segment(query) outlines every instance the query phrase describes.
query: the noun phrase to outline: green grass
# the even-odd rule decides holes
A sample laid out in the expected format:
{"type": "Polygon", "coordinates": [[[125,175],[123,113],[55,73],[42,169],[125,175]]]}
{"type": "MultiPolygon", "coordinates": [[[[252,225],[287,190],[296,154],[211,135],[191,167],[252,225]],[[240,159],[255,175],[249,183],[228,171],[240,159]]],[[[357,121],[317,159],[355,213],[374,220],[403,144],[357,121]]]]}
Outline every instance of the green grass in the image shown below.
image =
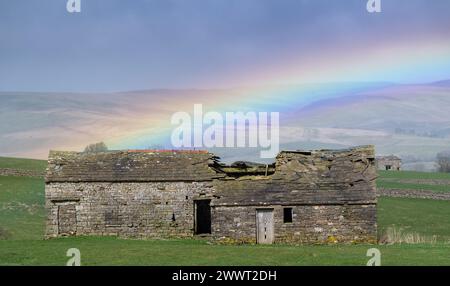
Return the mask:
{"type": "MultiPolygon", "coordinates": [[[[78,248],[81,253],[81,265],[223,265],[228,266],[243,265],[365,265],[369,258],[365,256],[368,249],[374,247],[373,245],[296,246],[278,245],[265,246],[249,245],[238,246],[210,245],[203,241],[195,240],[153,240],[149,241],[131,240],[125,240],[108,237],[79,237],[75,238],[64,238],[47,241],[30,241],[26,243],[19,241],[0,241],[0,265],[64,265],[68,259],[65,252],[70,248],[78,248]]],[[[440,244],[436,245],[404,245],[376,246],[381,252],[381,259],[382,265],[450,265],[450,245],[440,244]]]]}
{"type": "MultiPolygon", "coordinates": [[[[45,216],[44,203],[44,180],[40,178],[12,177],[0,177],[0,265],[65,265],[67,260],[66,251],[70,248],[78,248],[81,252],[82,265],[365,265],[368,259],[365,254],[368,248],[376,247],[382,251],[382,265],[450,265],[450,201],[437,201],[421,199],[380,198],[378,205],[378,225],[380,234],[384,233],[388,227],[396,227],[408,232],[429,236],[437,235],[437,243],[432,245],[417,244],[411,245],[304,245],[300,246],[280,245],[263,246],[259,245],[247,245],[237,246],[210,244],[203,240],[128,240],[111,237],[77,237],[43,240],[45,216]]],[[[431,175],[427,173],[401,174],[404,172],[390,172],[381,176],[396,176],[402,178],[425,179],[423,174],[432,179],[443,179],[448,174],[431,175]]]]}
{"type": "Polygon", "coordinates": [[[395,227],[400,228],[408,232],[413,232],[428,236],[436,235],[438,241],[450,243],[450,201],[445,201],[422,199],[415,199],[393,198],[383,197],[378,199],[378,226],[379,234],[384,233],[388,227],[395,227]]]}
{"type": "Polygon", "coordinates": [[[421,184],[413,183],[393,182],[389,181],[377,180],[377,187],[388,189],[398,189],[419,190],[427,190],[437,192],[450,192],[450,185],[439,185],[421,184]]]}
{"type": "Polygon", "coordinates": [[[47,166],[47,161],[43,160],[27,159],[18,158],[0,157],[0,168],[22,169],[25,170],[39,171],[44,172],[47,166]]]}
{"type": "Polygon", "coordinates": [[[395,189],[418,190],[427,190],[435,192],[450,192],[450,173],[429,173],[425,172],[405,171],[379,171],[379,177],[377,180],[377,187],[389,189],[395,189]],[[448,179],[448,185],[440,184],[433,184],[432,180],[438,180],[446,182],[448,179]],[[416,179],[424,180],[424,183],[417,183],[416,179]],[[428,184],[426,180],[430,180],[428,184]],[[409,179],[412,182],[408,182],[409,179]],[[400,180],[402,181],[395,181],[400,180]]]}
{"type": "Polygon", "coordinates": [[[43,238],[45,217],[44,202],[44,180],[41,178],[15,177],[8,177],[0,176],[0,239],[4,238],[11,239],[39,239],[43,238]]]}
{"type": "Polygon", "coordinates": [[[379,179],[395,178],[400,179],[439,179],[450,180],[450,173],[439,173],[427,172],[405,171],[386,171],[380,170],[382,171],[378,171],[379,177],[379,179]]]}

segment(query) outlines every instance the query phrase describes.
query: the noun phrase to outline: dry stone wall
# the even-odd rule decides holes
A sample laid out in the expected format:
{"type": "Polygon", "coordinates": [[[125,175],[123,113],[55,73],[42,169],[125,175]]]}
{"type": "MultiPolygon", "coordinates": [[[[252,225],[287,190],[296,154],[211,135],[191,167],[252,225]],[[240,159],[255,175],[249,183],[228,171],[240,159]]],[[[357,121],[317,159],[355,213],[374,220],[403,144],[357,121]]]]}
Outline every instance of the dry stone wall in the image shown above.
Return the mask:
{"type": "MultiPolygon", "coordinates": [[[[376,235],[377,231],[376,224],[373,220],[376,219],[376,205],[373,204],[369,205],[324,205],[272,206],[274,217],[274,225],[275,243],[321,243],[328,242],[332,243],[343,242],[376,242],[377,238],[376,235]],[[283,222],[283,209],[287,207],[292,209],[292,222],[283,222]]],[[[217,207],[213,208],[213,233],[215,238],[219,240],[230,240],[238,242],[255,243],[256,223],[255,217],[258,207],[252,206],[243,207],[239,206],[235,207],[217,207]]]]}
{"type": "Polygon", "coordinates": [[[31,170],[20,169],[4,168],[0,168],[0,176],[11,176],[30,177],[44,177],[44,172],[42,172],[31,170]]]}
{"type": "Polygon", "coordinates": [[[46,186],[46,207],[48,212],[47,229],[46,237],[55,237],[61,235],[116,235],[128,237],[193,237],[193,200],[209,196],[213,193],[210,182],[177,182],[175,183],[51,183],[46,186]]]}
{"type": "Polygon", "coordinates": [[[405,198],[418,198],[422,199],[443,200],[450,200],[450,193],[448,192],[439,192],[427,190],[423,190],[401,189],[392,189],[378,188],[377,191],[377,195],[381,197],[384,196],[390,197],[405,198]]]}

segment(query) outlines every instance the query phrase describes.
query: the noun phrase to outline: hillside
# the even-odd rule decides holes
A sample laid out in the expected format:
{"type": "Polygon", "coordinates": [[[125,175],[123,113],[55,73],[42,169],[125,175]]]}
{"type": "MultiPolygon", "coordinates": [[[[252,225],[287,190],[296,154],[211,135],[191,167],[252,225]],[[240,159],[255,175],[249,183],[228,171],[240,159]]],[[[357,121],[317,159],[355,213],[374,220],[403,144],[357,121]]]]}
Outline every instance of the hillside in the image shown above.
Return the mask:
{"type": "Polygon", "coordinates": [[[34,171],[44,172],[46,168],[47,164],[47,160],[28,159],[20,158],[0,157],[0,169],[4,168],[13,169],[29,170],[34,171]]]}
{"type": "Polygon", "coordinates": [[[377,181],[378,188],[392,189],[411,190],[420,190],[438,192],[445,192],[450,193],[450,173],[426,173],[410,171],[393,172],[389,171],[379,171],[380,175],[377,181]]]}
{"type": "Polygon", "coordinates": [[[45,211],[44,207],[45,201],[44,188],[45,186],[43,178],[34,178],[5,176],[0,176],[0,240],[4,239],[11,240],[43,239],[45,220],[45,211]]]}
{"type": "MultiPolygon", "coordinates": [[[[281,149],[343,148],[357,145],[374,144],[378,154],[396,154],[404,159],[405,167],[427,170],[434,169],[435,154],[450,147],[450,87],[444,82],[420,85],[400,85],[384,83],[360,84],[325,84],[214,90],[150,90],[104,94],[32,93],[0,93],[0,134],[0,155],[38,158],[46,159],[49,149],[70,150],[80,150],[90,143],[104,141],[113,149],[132,148],[146,148],[152,145],[160,145],[170,148],[168,139],[173,128],[170,124],[170,116],[177,111],[193,112],[193,103],[202,103],[206,109],[222,112],[231,111],[280,111],[280,131],[281,149]]],[[[215,152],[227,162],[239,160],[259,161],[259,150],[247,149],[242,151],[228,148],[216,148],[215,152]]]]}

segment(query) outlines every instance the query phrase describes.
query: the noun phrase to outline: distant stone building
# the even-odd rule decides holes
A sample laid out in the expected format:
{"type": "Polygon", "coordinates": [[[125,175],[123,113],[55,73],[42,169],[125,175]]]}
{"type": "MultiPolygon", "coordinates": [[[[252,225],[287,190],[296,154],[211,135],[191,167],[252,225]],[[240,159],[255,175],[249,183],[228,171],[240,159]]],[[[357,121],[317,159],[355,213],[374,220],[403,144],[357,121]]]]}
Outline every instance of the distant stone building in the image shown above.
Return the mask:
{"type": "Polygon", "coordinates": [[[351,242],[375,242],[377,235],[374,150],[371,145],[338,151],[281,151],[272,165],[251,164],[242,161],[232,165],[224,165],[211,153],[199,151],[113,151],[98,153],[50,152],[46,177],[46,207],[48,214],[46,229],[46,238],[73,235],[113,235],[136,238],[159,238],[205,236],[230,242],[263,243],[293,242],[298,243],[351,242]]]}
{"type": "Polygon", "coordinates": [[[392,155],[388,156],[378,156],[376,157],[376,161],[377,169],[380,170],[392,170],[399,171],[401,168],[401,164],[402,162],[400,158],[396,156],[392,155]]]}

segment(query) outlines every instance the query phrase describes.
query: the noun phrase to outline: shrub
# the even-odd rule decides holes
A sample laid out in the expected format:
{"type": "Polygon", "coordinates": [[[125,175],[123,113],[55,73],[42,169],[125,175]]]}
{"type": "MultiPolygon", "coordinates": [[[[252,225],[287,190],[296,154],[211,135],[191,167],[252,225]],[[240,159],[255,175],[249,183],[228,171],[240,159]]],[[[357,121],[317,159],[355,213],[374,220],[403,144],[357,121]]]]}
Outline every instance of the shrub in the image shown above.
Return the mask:
{"type": "Polygon", "coordinates": [[[437,161],[438,169],[440,172],[444,172],[449,173],[450,171],[450,151],[444,151],[437,154],[437,161]]]}
{"type": "Polygon", "coordinates": [[[383,235],[380,240],[380,244],[394,244],[398,243],[399,244],[403,243],[408,244],[435,244],[437,240],[437,235],[429,236],[422,235],[414,232],[408,233],[404,232],[401,228],[392,227],[388,227],[383,235]]]}
{"type": "Polygon", "coordinates": [[[89,153],[102,152],[108,151],[108,148],[104,142],[98,142],[100,143],[96,143],[88,145],[84,150],[85,153],[89,153]]]}

